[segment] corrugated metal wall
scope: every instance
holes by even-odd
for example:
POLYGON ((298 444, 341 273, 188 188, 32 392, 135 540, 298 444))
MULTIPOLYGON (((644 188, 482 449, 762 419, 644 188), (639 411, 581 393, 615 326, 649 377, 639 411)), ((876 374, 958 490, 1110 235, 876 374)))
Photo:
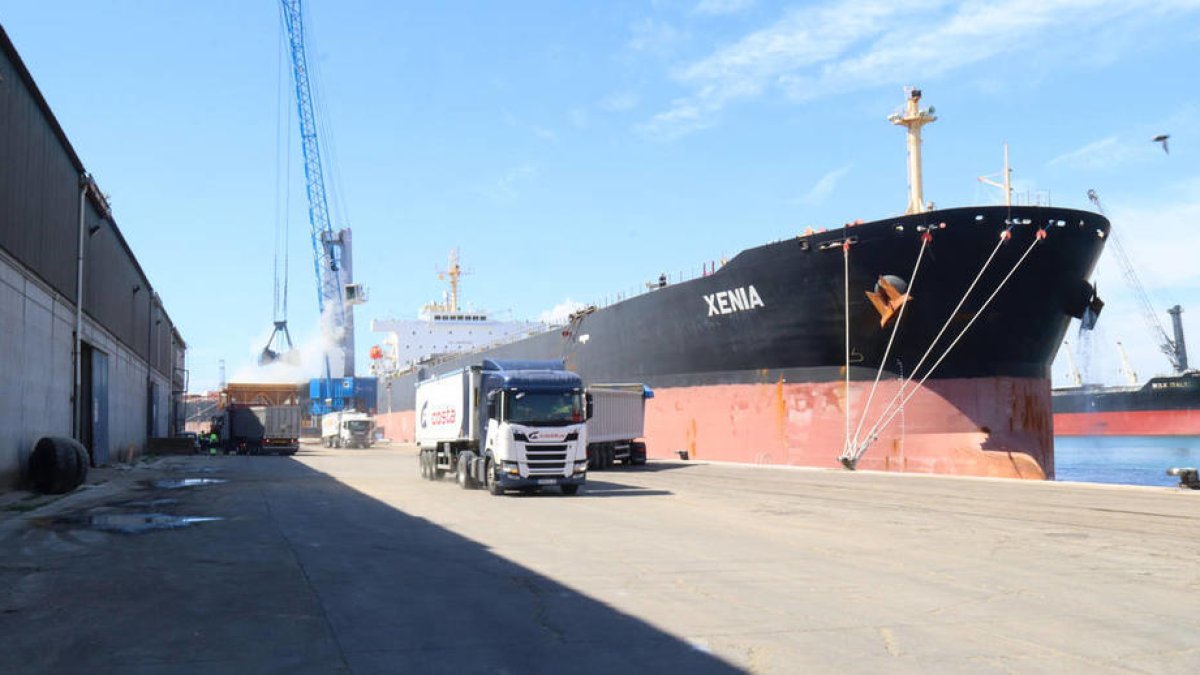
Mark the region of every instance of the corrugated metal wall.
MULTIPOLYGON (((75 302, 75 253, 77 246, 79 172, 57 138, 53 125, 46 119, 37 100, 26 86, 18 69, 5 49, 4 58, 0 58, 0 246, 31 269, 68 300, 75 302)), ((8 36, 0 36, 6 44, 8 36)))
MULTIPOLYGON (((85 171, 6 35, 0 27, 0 246, 69 301, 75 302, 81 176, 85 171)), ((182 341, 112 218, 101 211, 93 199, 85 201, 84 288, 83 311, 111 332, 119 341, 169 379, 173 377, 173 350, 183 350, 182 341)))

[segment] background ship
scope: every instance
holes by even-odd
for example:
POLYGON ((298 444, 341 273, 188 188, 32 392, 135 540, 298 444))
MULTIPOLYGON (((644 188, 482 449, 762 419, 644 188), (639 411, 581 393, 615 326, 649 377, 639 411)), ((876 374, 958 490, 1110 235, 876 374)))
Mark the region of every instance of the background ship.
POLYGON ((1182 309, 1176 305, 1168 311, 1172 318, 1174 339, 1169 339, 1159 328, 1161 347, 1175 370, 1175 374, 1153 377, 1143 384, 1136 384, 1136 378, 1122 352, 1123 369, 1131 381, 1129 386, 1107 386, 1083 384, 1072 363, 1072 375, 1076 382, 1076 386, 1054 389, 1052 397, 1055 433, 1061 436, 1200 436, 1200 372, 1189 368, 1181 317, 1182 309))
POLYGON ((889 120, 908 129, 910 190, 908 214, 804 235, 744 251, 707 276, 661 287, 606 307, 581 310, 560 328, 484 350, 439 358, 384 378, 378 419, 391 439, 411 440, 414 427, 414 385, 419 379, 494 358, 561 358, 588 382, 643 382, 654 388, 657 396, 647 403, 646 436, 650 457, 669 457, 682 450, 699 459, 814 466, 850 466, 889 470, 1041 478, 1054 476, 1049 365, 1070 321, 1098 303, 1088 279, 1110 229, 1106 217, 1072 209, 1014 205, 933 210, 921 198, 920 127, 937 118, 918 107, 920 92, 913 89, 905 109, 889 120))

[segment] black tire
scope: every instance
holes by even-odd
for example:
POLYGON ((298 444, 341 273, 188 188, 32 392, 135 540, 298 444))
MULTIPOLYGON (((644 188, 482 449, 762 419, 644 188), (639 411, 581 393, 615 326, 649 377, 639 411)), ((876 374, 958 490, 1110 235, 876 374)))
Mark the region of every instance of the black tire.
POLYGON ((491 457, 487 457, 485 467, 485 483, 489 493, 494 496, 504 495, 505 491, 495 474, 495 466, 491 457))
POLYGON ((464 452, 459 454, 457 464, 456 479, 460 487, 465 490, 470 490, 473 486, 473 482, 469 474, 469 453, 464 452))
POLYGON ((419 477, 424 480, 430 479, 428 461, 428 453, 423 449, 419 451, 418 461, 419 469, 419 477))
POLYGON ((644 443, 635 443, 631 445, 630 452, 630 458, 629 462, 631 465, 638 466, 645 465, 647 461, 646 451, 646 447, 644 443))
POLYGON ((62 494, 75 489, 86 480, 89 464, 89 456, 83 446, 73 439, 62 437, 44 437, 38 441, 29 461, 29 476, 35 490, 45 494, 62 494))
POLYGON ((576 495, 578 493, 580 486, 577 484, 566 484, 561 486, 562 493, 565 495, 570 496, 576 495))

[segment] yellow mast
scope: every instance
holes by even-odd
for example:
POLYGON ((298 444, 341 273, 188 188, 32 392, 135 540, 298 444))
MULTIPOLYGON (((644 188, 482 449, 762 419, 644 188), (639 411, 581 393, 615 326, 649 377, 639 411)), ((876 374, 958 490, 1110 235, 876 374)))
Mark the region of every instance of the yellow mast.
POLYGON ((463 273, 459 263, 459 251, 456 247, 450 250, 448 269, 443 272, 439 271, 438 280, 449 280, 450 288, 450 294, 447 303, 429 303, 424 306, 424 311, 456 313, 459 311, 458 296, 459 281, 463 273))
POLYGON ((908 206, 905 213, 910 214, 925 212, 926 208, 922 193, 923 187, 921 151, 921 127, 936 120, 932 106, 926 110, 919 109, 919 103, 922 93, 920 89, 912 88, 907 91, 909 96, 903 115, 895 112, 887 118, 893 124, 906 127, 907 131, 908 163, 908 172, 910 191, 908 206))

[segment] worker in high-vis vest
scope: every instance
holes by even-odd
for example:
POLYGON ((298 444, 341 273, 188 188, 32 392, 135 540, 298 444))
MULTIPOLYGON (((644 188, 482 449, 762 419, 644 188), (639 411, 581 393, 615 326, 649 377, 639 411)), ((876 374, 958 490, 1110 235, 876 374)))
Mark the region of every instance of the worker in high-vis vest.
POLYGON ((214 432, 209 434, 209 455, 216 455, 219 443, 219 439, 218 435, 214 432))

